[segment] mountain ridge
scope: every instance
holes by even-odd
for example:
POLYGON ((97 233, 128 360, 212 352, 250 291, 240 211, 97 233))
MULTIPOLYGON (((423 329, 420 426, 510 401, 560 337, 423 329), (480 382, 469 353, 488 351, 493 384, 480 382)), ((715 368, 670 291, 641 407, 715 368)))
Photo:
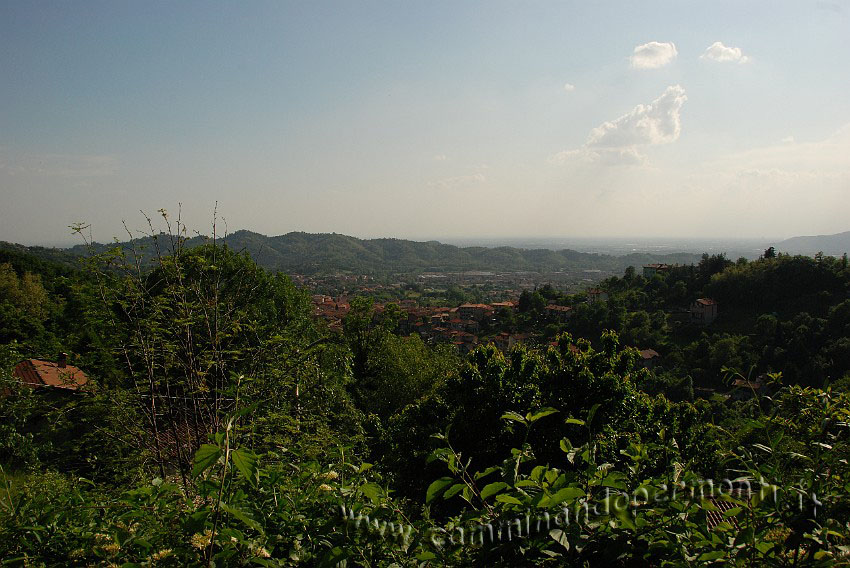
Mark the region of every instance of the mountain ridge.
MULTIPOLYGON (((336 233, 311 233, 295 231, 275 236, 269 236, 243 229, 223 236, 219 240, 232 249, 247 252, 258 264, 270 270, 304 274, 351 273, 455 272, 472 271, 513 272, 600 270, 622 271, 627 267, 653 262, 691 264, 699 261, 700 255, 691 253, 667 253, 663 254, 635 253, 620 256, 580 252, 570 249, 522 249, 508 246, 494 247, 475 246, 460 247, 435 241, 417 241, 393 238, 364 239, 336 233)), ((73 255, 84 256, 92 252, 102 252, 116 246, 129 247, 131 242, 108 244, 78 245, 67 250, 73 255)), ((156 239, 151 236, 132 241, 133 246, 145 248, 149 258, 154 255, 156 239)), ((185 240, 186 246, 193 247, 208 241, 208 237, 196 236, 185 240)))
POLYGON ((794 254, 806 254, 811 255, 821 252, 827 255, 839 256, 850 251, 850 230, 844 232, 826 235, 799 236, 793 237, 780 242, 775 246, 777 250, 794 254))
MULTIPOLYGON (((246 252, 260 265, 269 270, 305 274, 355 273, 360 274, 481 271, 502 272, 549 272, 590 270, 621 271, 627 267, 659 262, 671 264, 690 264, 699 262, 701 255, 690 252, 608 254, 577 251, 567 248, 557 250, 544 248, 528 249, 509 246, 457 246, 433 240, 419 241, 389 237, 364 239, 337 233, 312 233, 296 231, 270 237, 244 228, 220 237, 220 241, 232 249, 246 252)), ((169 235, 162 234, 123 242, 107 244, 77 245, 69 248, 31 247, 10 243, 0 243, 0 247, 8 250, 27 251, 40 257, 70 263, 74 259, 120 246, 129 250, 131 245, 143 250, 147 261, 154 257, 157 243, 168 251, 171 243, 161 244, 169 235)), ((776 244, 777 250, 794 254, 813 254, 819 251, 839 255, 850 248, 850 231, 833 235, 792 237, 776 244)), ((185 239, 185 246, 192 247, 208 242, 209 236, 196 236, 185 239)))

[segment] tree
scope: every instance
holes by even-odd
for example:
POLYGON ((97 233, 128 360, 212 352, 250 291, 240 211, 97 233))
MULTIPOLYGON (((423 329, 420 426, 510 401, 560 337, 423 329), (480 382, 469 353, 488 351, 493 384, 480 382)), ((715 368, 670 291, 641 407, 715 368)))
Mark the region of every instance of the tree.
MULTIPOLYGON (((271 362, 298 370, 313 353, 321 344, 309 320, 309 304, 304 292, 298 292, 285 275, 271 276, 246 255, 234 252, 214 239, 202 246, 188 249, 179 220, 175 233, 151 234, 154 252, 119 249, 91 257, 90 266, 96 276, 101 303, 91 317, 99 319, 111 345, 115 347, 124 368, 124 388, 135 394, 136 409, 144 416, 141 445, 150 447, 163 473, 168 463, 177 465, 185 481, 194 450, 212 434, 222 429, 237 400, 252 393, 275 391, 270 376, 265 376, 271 362), (248 385, 255 376, 267 378, 266 389, 252 389, 248 385), (153 259, 154 267, 146 267, 143 254, 153 259)), ((296 392, 284 388, 285 396, 298 396, 296 392)))

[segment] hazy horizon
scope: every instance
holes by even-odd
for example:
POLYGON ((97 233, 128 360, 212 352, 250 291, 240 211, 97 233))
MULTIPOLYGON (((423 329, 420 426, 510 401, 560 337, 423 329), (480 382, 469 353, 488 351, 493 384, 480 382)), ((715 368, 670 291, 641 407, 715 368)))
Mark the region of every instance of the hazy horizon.
MULTIPOLYGON (((499 247, 504 246, 525 249, 546 249, 555 250, 570 249, 586 252, 620 255, 632 252, 654 252, 662 254, 669 252, 707 252, 712 253, 725 252, 730 256, 745 255, 753 258, 763 251, 765 247, 781 242, 785 238, 767 237, 749 238, 711 237, 631 236, 584 237, 580 236, 476 236, 461 237, 432 235, 419 237, 413 236, 404 239, 419 242, 435 241, 460 247, 499 247)), ((28 246, 67 248, 85 243, 81 237, 67 241, 49 242, 28 242, 18 243, 28 246)), ((402 238, 392 235, 361 236, 357 235, 345 235, 363 239, 385 239, 402 238)), ((212 231, 202 232, 189 230, 189 235, 200 234, 210 235, 212 231)), ((231 229, 226 234, 243 230, 259 233, 248 228, 231 229)), ((288 231, 283 233, 274 233, 264 235, 270 237, 285 235, 288 231)), ((126 240, 126 234, 118 240, 126 240)), ((165 230, 165 225, 156 228, 165 230)), ((331 231, 327 233, 343 234, 338 232, 331 231)), ((97 240, 102 243, 111 241, 97 240)))
POLYGON ((848 230, 846 213, 850 179, 850 10, 845 2, 612 3, 544 2, 526 6, 509 2, 349 3, 256 2, 232 4, 145 2, 39 3, 12 1, 0 4, 0 70, 8 80, 0 84, 0 241, 73 244, 68 225, 88 222, 97 241, 124 238, 122 219, 136 230, 145 227, 138 210, 181 209, 190 229, 207 232, 215 205, 231 230, 245 228, 271 236, 292 231, 335 232, 362 237, 472 239, 621 238, 703 239, 832 234, 848 230))

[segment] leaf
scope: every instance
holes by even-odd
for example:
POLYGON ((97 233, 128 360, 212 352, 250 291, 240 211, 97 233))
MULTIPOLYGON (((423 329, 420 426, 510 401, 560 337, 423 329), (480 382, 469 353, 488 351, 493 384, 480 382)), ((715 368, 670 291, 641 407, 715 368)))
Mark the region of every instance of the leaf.
POLYGON ((341 547, 337 546, 329 551, 326 556, 322 559, 321 566, 336 566, 344 562, 349 557, 349 553, 341 547))
POLYGON ((495 500, 504 503, 509 504, 522 505, 522 502, 518 499, 512 496, 504 494, 496 496, 495 500))
POLYGON ((430 503, 435 498, 441 494, 444 490, 454 483, 454 479, 450 477, 443 477, 437 480, 436 480, 430 484, 426 492, 426 503, 430 503))
POLYGON ((520 414, 516 412, 512 411, 508 411, 501 416, 502 420, 514 421, 522 423, 526 423, 526 419, 520 414))
POLYGON ((549 497, 549 501, 545 504, 550 507, 556 506, 563 502, 568 500, 572 501, 585 496, 585 492, 581 488, 575 487, 567 487, 558 491, 549 497))
POLYGON ((529 412, 526 417, 529 423, 533 423, 542 418, 558 412, 558 410, 550 407, 546 407, 539 410, 533 414, 529 412))
POLYGON ((200 448, 196 451, 194 458, 194 464, 191 476, 196 477, 205 471, 219 460, 222 454, 221 449, 217 446, 209 444, 202 444, 200 448))
POLYGON ((616 517, 620 522, 622 526, 633 530, 637 529, 630 511, 628 507, 617 507, 614 512, 616 517))
POLYGON ((481 472, 476 472, 473 479, 477 480, 487 476, 497 471, 500 471, 498 467, 493 466, 488 468, 481 472))
POLYGON ((248 450, 241 449, 231 451, 231 458, 234 465, 242 474, 247 479, 252 483, 256 483, 256 476, 258 457, 253 453, 248 450))
POLYGON ((538 465, 532 469, 532 471, 530 475, 530 479, 536 482, 540 480, 546 470, 546 467, 542 465, 538 465))
POLYGON ((575 418, 570 418, 566 419, 565 422, 567 424, 573 424, 581 426, 585 426, 585 422, 586 421, 575 418))
POLYGON ((550 537, 556 542, 561 545, 568 550, 570 549, 570 545, 568 540, 567 535, 563 530, 559 529, 552 529, 549 533, 550 537))
POLYGON ((249 527, 261 533, 262 534, 264 532, 260 524, 246 513, 238 508, 229 506, 225 502, 220 504, 222 510, 226 512, 249 527))
POLYGON ((626 496, 622 494, 613 494, 600 501, 600 506, 602 510, 607 512, 610 516, 615 518, 620 522, 621 526, 634 530, 636 528, 631 513, 628 500, 626 496))
POLYGON ((450 487, 443 495, 443 499, 449 499, 457 494, 466 487, 464 484, 455 484, 450 487))
POLYGON ((622 482, 623 476, 620 472, 610 472, 601 482, 600 485, 604 487, 608 487, 625 491, 628 488, 623 480, 622 482))
POLYGON ((194 513, 184 520, 182 524, 185 531, 191 534, 196 533, 202 533, 206 520, 208 517, 210 512, 207 510, 202 510, 194 513))
POLYGON ((376 484, 371 482, 368 482, 363 484, 360 488, 361 493, 371 500, 374 503, 378 503, 381 495, 382 491, 381 487, 376 484))
POLYGON ((589 428, 592 422, 594 417, 600 406, 600 405, 601 404, 597 403, 592 406, 588 412, 587 419, 586 421, 589 428))
POLYGON ((489 497, 498 493, 507 487, 508 487, 508 484, 504 482, 495 482, 489 484, 485 486, 481 492, 481 498, 486 499, 489 497))

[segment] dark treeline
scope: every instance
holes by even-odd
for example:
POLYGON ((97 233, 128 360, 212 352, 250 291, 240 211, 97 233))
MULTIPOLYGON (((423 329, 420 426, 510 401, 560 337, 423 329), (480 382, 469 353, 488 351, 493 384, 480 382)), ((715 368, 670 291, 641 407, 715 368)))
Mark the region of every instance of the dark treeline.
POLYGON ((719 254, 647 279, 632 268, 599 284, 609 297, 600 303, 545 287, 523 293, 517 313, 504 315, 491 329, 528 330, 540 340, 504 352, 485 344, 467 354, 397 333, 401 312, 391 304, 378 313, 367 298, 356 298, 339 334, 313 319, 308 292, 216 240, 192 247, 170 236, 141 261, 125 249, 96 251, 75 268, 14 250, 0 256, 0 482, 0 557, 5 564, 51 566, 320 565, 417 566, 521 565, 737 565, 816 566, 846 563, 850 520, 848 429, 850 414, 850 274, 846 258, 776 256, 732 262, 719 254), (27 386, 12 370, 17 362, 30 358, 54 361, 62 353, 90 379, 78 389, 27 386), (721 313, 709 327, 678 319, 698 297, 716 299, 721 313), (573 307, 571 320, 554 324, 543 315, 550 302, 573 307), (655 366, 646 366, 638 350, 651 348, 660 355, 655 366), (715 480, 715 492, 706 494, 707 480, 715 480))

